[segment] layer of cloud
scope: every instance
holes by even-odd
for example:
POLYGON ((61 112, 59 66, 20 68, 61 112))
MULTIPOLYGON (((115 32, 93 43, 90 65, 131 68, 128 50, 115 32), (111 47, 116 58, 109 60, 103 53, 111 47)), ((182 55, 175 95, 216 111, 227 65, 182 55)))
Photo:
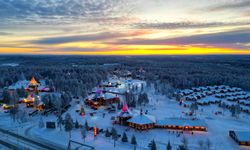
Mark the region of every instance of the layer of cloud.
POLYGON ((213 11, 218 11, 231 10, 246 9, 244 8, 248 9, 250 5, 250 0, 240 0, 238 1, 228 1, 227 3, 219 5, 210 6, 208 9, 208 10, 213 11))
POLYGON ((250 22, 216 22, 207 22, 209 23, 203 22, 205 23, 199 22, 193 22, 189 21, 191 22, 158 22, 148 23, 150 22, 144 23, 137 23, 133 25, 135 28, 146 29, 182 29, 199 28, 204 28, 217 27, 234 26, 239 26, 250 25, 250 22))
POLYGON ((112 42, 112 44, 116 44, 121 45, 119 44, 128 45, 219 45, 217 46, 223 45, 224 48, 227 44, 229 47, 233 45, 241 49, 243 48, 241 44, 248 43, 250 43, 250 29, 244 30, 232 31, 216 33, 209 34, 205 34, 189 36, 173 38, 157 39, 122 39, 115 41, 117 42, 112 42))
POLYGON ((104 41, 116 38, 123 38, 133 36, 138 36, 142 35, 147 34, 147 32, 139 31, 135 32, 122 33, 116 32, 117 33, 112 32, 105 32, 90 34, 79 35, 65 36, 52 37, 44 38, 36 40, 28 41, 28 43, 35 44, 42 44, 46 45, 53 44, 59 44, 75 42, 85 42, 94 41, 92 42, 99 41, 104 41))
POLYGON ((0 0, 0 17, 2 20, 9 21, 34 22, 42 20, 46 22, 46 20, 52 21, 55 20, 70 20, 82 18, 101 18, 122 16, 125 11, 128 1, 124 0, 0 0))
POLYGON ((0 36, 11 35, 13 33, 5 32, 0 32, 0 36))

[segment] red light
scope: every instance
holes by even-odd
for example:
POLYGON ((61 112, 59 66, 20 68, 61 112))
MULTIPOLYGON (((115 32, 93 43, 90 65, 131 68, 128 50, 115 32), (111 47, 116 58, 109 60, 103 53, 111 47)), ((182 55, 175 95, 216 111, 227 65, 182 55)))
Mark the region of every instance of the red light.
POLYGON ((94 137, 96 137, 97 133, 97 129, 98 128, 94 127, 94 137))

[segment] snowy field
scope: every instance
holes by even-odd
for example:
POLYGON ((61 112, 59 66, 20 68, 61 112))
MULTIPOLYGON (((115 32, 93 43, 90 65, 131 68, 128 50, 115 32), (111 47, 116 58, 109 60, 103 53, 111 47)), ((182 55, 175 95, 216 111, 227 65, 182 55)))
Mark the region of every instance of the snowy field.
MULTIPOLYGON (((181 143, 181 141, 185 136, 188 140, 188 148, 192 150, 199 150, 198 140, 199 142, 201 140, 205 142, 208 138, 212 143, 212 150, 250 150, 250 147, 241 147, 230 138, 228 134, 228 130, 250 131, 250 115, 245 113, 241 113, 239 118, 232 117, 230 111, 226 110, 224 115, 215 115, 215 111, 223 111, 217 104, 212 104, 208 106, 199 106, 199 110, 195 113, 198 118, 204 119, 208 126, 208 132, 195 132, 192 134, 189 132, 185 132, 179 136, 176 132, 165 129, 153 129, 145 131, 137 131, 134 129, 118 125, 113 125, 111 118, 116 116, 119 110, 114 113, 109 113, 102 108, 98 110, 93 110, 87 106, 85 106, 85 116, 81 116, 75 111, 80 109, 80 104, 77 104, 76 100, 72 100, 71 105, 72 105, 68 111, 71 115, 74 121, 77 120, 80 124, 84 124, 87 119, 89 126, 95 126, 101 129, 111 129, 112 127, 116 128, 119 134, 121 134, 126 131, 129 142, 124 144, 120 139, 116 142, 116 147, 114 148, 114 142, 110 137, 108 138, 103 134, 98 134, 95 139, 91 131, 87 132, 87 136, 85 144, 93 146, 98 150, 105 149, 113 150, 111 149, 122 150, 133 149, 133 145, 130 144, 131 135, 135 135, 138 144, 137 149, 148 150, 148 144, 153 138, 156 142, 158 150, 166 149, 167 142, 169 141, 175 150, 181 143), (94 116, 90 116, 91 112, 95 112, 94 116), (103 112, 106 115, 103 117, 103 112)), ((27 122, 19 124, 10 119, 9 114, 1 110, 0 113, 1 120, 0 121, 0 128, 4 128, 19 134, 24 135, 37 140, 62 146, 66 149, 69 139, 69 134, 65 132, 63 126, 61 131, 59 127, 56 129, 39 128, 38 125, 41 116, 44 121, 56 121, 56 116, 52 114, 48 116, 42 116, 39 114, 33 117, 29 117, 27 122)), ((145 87, 149 97, 150 103, 144 107, 143 105, 143 111, 148 110, 148 114, 155 116, 158 120, 171 117, 190 117, 185 115, 185 112, 189 112, 189 108, 185 108, 178 103, 175 99, 169 99, 162 95, 155 92, 154 87, 145 87)), ((84 143, 83 139, 81 137, 80 129, 74 129, 72 132, 72 140, 84 143)), ((146 84, 142 81, 136 80, 134 81, 129 81, 133 84, 146 84)), ((122 91, 126 87, 126 83, 115 90, 122 91)), ((33 108, 27 108, 21 107, 29 112, 33 108)), ((132 112, 139 112, 140 108, 132 110, 132 112)), ((120 100, 124 100, 124 96, 120 96, 120 100)))

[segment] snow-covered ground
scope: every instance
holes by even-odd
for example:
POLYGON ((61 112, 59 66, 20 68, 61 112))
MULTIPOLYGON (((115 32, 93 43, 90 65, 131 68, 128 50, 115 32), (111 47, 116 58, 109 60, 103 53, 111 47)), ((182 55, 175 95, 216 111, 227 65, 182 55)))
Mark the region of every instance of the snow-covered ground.
MULTIPOLYGON (((177 131, 172 131, 165 129, 153 129, 145 131, 137 131, 134 129, 118 125, 113 125, 111 118, 116 116, 119 110, 115 113, 109 113, 102 108, 95 111, 85 105, 85 116, 81 116, 75 111, 80 109, 80 105, 74 99, 71 104, 72 106, 68 111, 71 115, 74 121, 77 120, 80 124, 84 124, 87 119, 90 126, 94 126, 106 130, 107 128, 111 129, 112 127, 116 128, 119 134, 121 134, 126 131, 129 141, 134 134, 138 144, 137 149, 148 149, 148 144, 153 138, 156 142, 158 150, 165 149, 168 141, 169 141, 175 150, 185 136, 188 140, 188 147, 192 150, 199 150, 198 141, 203 140, 205 143, 208 138, 212 143, 212 149, 217 150, 250 150, 250 147, 240 147, 229 137, 228 132, 229 130, 250 131, 250 115, 245 113, 241 113, 239 118, 232 117, 230 112, 227 109, 223 115, 215 115, 215 112, 223 110, 215 104, 207 106, 199 106, 199 110, 195 113, 198 118, 204 119, 208 126, 208 132, 195 132, 192 134, 188 132, 178 135, 177 131), (94 116, 90 116, 91 112, 95 112, 94 116), (103 117, 103 112, 106 115, 103 117)), ((38 125, 40 118, 42 117, 44 121, 56 121, 56 116, 52 114, 48 116, 44 116, 38 115, 28 118, 28 122, 20 124, 14 122, 10 119, 9 114, 5 113, 1 109, 0 114, 0 128, 3 128, 11 130, 16 133, 24 135, 44 142, 60 145, 66 148, 69 140, 69 134, 65 132, 63 126, 61 132, 59 128, 53 129, 39 128, 38 125)), ((144 87, 148 95, 150 102, 147 106, 143 106, 143 111, 148 110, 148 114, 155 116, 157 120, 172 117, 187 117, 184 113, 189 111, 189 108, 185 108, 179 104, 176 100, 167 98, 164 96, 155 92, 153 87, 144 87)), ((93 146, 98 150, 101 149, 106 149, 113 150, 111 149, 122 150, 133 149, 133 145, 129 143, 124 143, 119 139, 116 143, 116 147, 114 148, 113 140, 104 136, 104 134, 100 134, 94 139, 93 133, 89 131, 86 139, 85 144, 93 146)), ((72 140, 84 143, 83 139, 81 137, 80 129, 74 129, 72 132, 72 140)), ((121 85, 115 90, 122 91, 128 86, 128 81, 123 80, 121 85)), ((145 84, 145 82, 138 80, 130 80, 129 84, 145 84)), ((133 112, 139 112, 141 108, 133 109, 133 112)), ((119 95, 122 100, 124 100, 124 96, 119 95)), ((28 110, 28 108, 23 108, 28 110)))

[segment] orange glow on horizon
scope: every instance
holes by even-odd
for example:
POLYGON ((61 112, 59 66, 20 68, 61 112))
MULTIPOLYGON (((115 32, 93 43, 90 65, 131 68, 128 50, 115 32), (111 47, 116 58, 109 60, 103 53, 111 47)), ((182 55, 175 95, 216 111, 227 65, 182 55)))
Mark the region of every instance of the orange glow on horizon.
POLYGON ((3 54, 42 54, 61 55, 200 55, 221 54, 250 54, 250 50, 238 50, 222 48, 213 48, 207 47, 209 48, 195 47, 179 47, 179 50, 177 46, 171 48, 171 47, 164 49, 164 47, 156 47, 155 50, 152 46, 150 47, 129 47, 128 45, 128 49, 126 46, 124 49, 119 49, 119 47, 116 51, 114 48, 112 50, 106 49, 108 50, 92 51, 64 51, 66 50, 62 51, 59 50, 55 51, 51 50, 50 52, 43 52, 43 51, 39 49, 23 48, 0 48, 0 53, 3 54))

